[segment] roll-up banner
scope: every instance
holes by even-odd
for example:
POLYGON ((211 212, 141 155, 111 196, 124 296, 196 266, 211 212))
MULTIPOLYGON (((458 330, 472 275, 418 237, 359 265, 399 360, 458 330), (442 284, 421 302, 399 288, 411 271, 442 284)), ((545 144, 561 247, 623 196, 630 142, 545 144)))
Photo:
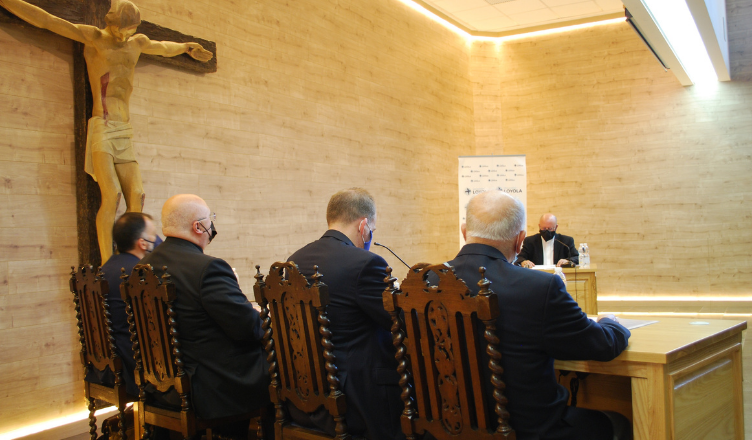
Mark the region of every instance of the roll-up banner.
MULTIPOLYGON (((471 198, 475 195, 490 189, 497 189, 505 192, 521 201, 526 209, 526 155, 500 155, 496 156, 459 156, 459 223, 460 227, 466 220, 466 207, 471 198)), ((460 248, 465 244, 460 230, 460 248)))

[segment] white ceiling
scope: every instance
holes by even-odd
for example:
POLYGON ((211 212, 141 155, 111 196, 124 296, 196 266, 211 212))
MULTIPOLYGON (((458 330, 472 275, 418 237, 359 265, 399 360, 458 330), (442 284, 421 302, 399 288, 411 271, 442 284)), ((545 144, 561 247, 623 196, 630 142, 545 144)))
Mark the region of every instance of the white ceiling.
POLYGON ((623 13, 623 6, 621 0, 421 0, 425 3, 472 31, 487 32, 502 32, 515 30, 601 16, 616 13, 623 13))

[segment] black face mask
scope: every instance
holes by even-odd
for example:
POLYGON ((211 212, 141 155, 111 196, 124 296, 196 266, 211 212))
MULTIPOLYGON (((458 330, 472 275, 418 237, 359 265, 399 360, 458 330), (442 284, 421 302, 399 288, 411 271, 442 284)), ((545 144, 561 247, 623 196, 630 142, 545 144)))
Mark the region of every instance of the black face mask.
POLYGON ((206 233, 209 234, 209 243, 211 243, 218 233, 212 221, 210 224, 210 227, 208 231, 200 222, 199 223, 206 233), (211 232, 209 232, 210 229, 211 232))
POLYGON ((540 234, 545 241, 549 241, 554 238, 555 234, 555 231, 544 230, 540 230, 540 234))

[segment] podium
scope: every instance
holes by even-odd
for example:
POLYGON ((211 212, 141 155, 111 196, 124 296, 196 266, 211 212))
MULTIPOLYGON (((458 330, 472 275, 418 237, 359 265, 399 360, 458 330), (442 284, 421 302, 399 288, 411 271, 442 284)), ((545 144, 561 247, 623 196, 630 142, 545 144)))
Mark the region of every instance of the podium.
MULTIPOLYGON (((584 312, 589 315, 598 315, 597 297, 596 266, 592 264, 587 268, 581 268, 577 267, 571 268, 562 268, 567 280, 566 285, 567 290, 579 305, 584 312)), ((554 273, 554 270, 544 269, 543 272, 554 273)))

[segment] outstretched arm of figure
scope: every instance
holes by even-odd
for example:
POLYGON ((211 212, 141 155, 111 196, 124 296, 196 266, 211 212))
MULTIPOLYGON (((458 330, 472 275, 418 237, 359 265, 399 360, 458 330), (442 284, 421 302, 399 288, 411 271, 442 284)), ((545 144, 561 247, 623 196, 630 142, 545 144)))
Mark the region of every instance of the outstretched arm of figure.
POLYGON ((85 44, 91 41, 101 33, 101 30, 93 26, 74 24, 53 15, 38 7, 21 0, 0 0, 0 5, 16 16, 29 23, 37 27, 49 30, 66 38, 85 44))
POLYGON ((143 53, 153 55, 158 55, 166 57, 174 57, 186 53, 196 60, 203 62, 209 61, 213 56, 212 52, 204 49, 200 44, 194 42, 184 43, 179 43, 167 41, 153 41, 143 34, 135 35, 143 53))

